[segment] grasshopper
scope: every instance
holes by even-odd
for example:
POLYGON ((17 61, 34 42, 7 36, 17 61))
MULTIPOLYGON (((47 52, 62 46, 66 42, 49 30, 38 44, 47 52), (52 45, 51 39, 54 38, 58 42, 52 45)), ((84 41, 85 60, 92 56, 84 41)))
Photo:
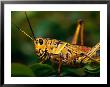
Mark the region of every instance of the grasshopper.
POLYGON ((47 38, 41 38, 35 37, 35 35, 30 23, 27 13, 25 11, 26 18, 28 22, 33 37, 32 37, 26 33, 26 32, 21 29, 16 25, 17 29, 21 31, 22 32, 33 41, 36 55, 41 59, 41 63, 43 63, 47 60, 49 60, 53 63, 57 63, 58 65, 58 73, 62 72, 61 71, 61 68, 62 64, 67 65, 73 66, 79 64, 79 65, 81 64, 85 64, 93 62, 98 63, 100 63, 100 55, 96 55, 98 54, 96 53, 100 51, 100 43, 97 43, 95 46, 91 47, 84 46, 83 38, 84 22, 82 20, 78 20, 76 30, 71 43, 69 43, 59 40, 47 38), (81 37, 80 45, 77 45, 77 42, 78 38, 80 32, 80 39, 81 37))

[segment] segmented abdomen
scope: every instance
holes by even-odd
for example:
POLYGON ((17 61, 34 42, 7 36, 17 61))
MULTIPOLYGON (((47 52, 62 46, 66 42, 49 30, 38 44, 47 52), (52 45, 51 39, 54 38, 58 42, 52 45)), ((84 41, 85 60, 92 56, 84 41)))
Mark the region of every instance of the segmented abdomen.
POLYGON ((67 43, 63 49, 62 49, 60 53, 62 61, 64 64, 74 64, 79 63, 85 60, 86 61, 90 60, 88 59, 90 58, 87 58, 83 60, 83 55, 84 57, 87 53, 87 52, 91 50, 91 49, 92 48, 83 46, 75 45, 71 45, 67 43))

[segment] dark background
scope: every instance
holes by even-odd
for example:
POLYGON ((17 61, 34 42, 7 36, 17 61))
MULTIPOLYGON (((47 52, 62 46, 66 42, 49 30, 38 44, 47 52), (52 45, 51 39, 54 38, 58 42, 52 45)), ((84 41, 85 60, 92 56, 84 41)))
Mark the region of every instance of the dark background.
MULTIPOLYGON (((82 11, 64 12, 54 12, 56 11, 50 12, 35 12, 29 11, 31 12, 27 12, 27 14, 34 32, 36 37, 40 37, 56 39, 68 42, 69 44, 71 41, 73 36, 77 25, 76 24, 78 19, 83 19, 84 21, 84 45, 87 46, 93 47, 94 45, 100 41, 100 12, 96 11, 86 11, 80 12, 82 11)), ((48 62, 44 64, 39 64, 39 59, 36 55, 34 51, 34 45, 31 39, 29 38, 21 32, 15 27, 15 24, 21 28, 27 33, 31 36, 32 36, 28 23, 26 19, 26 16, 24 12, 19 12, 13 11, 11 14, 11 22, 12 26, 11 37, 11 52, 12 70, 12 76, 57 76, 56 73, 57 68, 56 66, 54 67, 51 66, 50 62, 46 61, 48 62), (42 71, 42 69, 44 73, 38 72, 41 71, 42 71), (24 72, 25 70, 25 74, 24 72), (40 73, 42 74, 39 74, 40 73)), ((68 67, 65 67, 65 65, 62 71, 62 76, 99 76, 99 68, 97 72, 96 73, 96 69, 91 75, 91 71, 88 73, 82 68, 72 68, 68 70, 68 67), (94 73, 95 71, 95 75, 94 73)), ((93 69, 93 67, 87 66, 91 70, 93 69)))

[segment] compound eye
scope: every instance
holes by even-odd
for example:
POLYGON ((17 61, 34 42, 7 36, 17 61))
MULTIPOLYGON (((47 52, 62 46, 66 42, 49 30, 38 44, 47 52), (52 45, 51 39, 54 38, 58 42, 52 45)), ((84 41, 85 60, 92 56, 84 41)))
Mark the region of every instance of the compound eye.
POLYGON ((40 46, 41 45, 43 44, 43 40, 41 39, 39 39, 40 46))

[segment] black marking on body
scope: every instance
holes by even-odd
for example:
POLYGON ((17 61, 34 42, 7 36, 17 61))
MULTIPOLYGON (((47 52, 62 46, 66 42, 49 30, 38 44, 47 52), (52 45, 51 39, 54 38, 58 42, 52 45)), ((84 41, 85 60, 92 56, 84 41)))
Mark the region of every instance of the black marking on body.
POLYGON ((52 40, 50 40, 50 46, 52 44, 52 40))
POLYGON ((60 44, 63 44, 63 42, 59 40, 58 42, 54 42, 58 45, 57 46, 60 44))
POLYGON ((46 48, 44 52, 43 50, 42 53, 39 57, 42 59, 44 58, 44 60, 47 56, 48 58, 48 53, 46 48))
POLYGON ((77 58, 73 58, 74 65, 75 63, 76 65, 77 58))
POLYGON ((82 65, 83 62, 86 57, 85 55, 81 60, 80 62, 82 65))
POLYGON ((84 56, 84 53, 80 53, 80 56, 84 56))
POLYGON ((68 49, 68 53, 69 52, 72 54, 71 50, 68 49))
POLYGON ((66 58, 68 58, 68 52, 66 55, 66 58))

